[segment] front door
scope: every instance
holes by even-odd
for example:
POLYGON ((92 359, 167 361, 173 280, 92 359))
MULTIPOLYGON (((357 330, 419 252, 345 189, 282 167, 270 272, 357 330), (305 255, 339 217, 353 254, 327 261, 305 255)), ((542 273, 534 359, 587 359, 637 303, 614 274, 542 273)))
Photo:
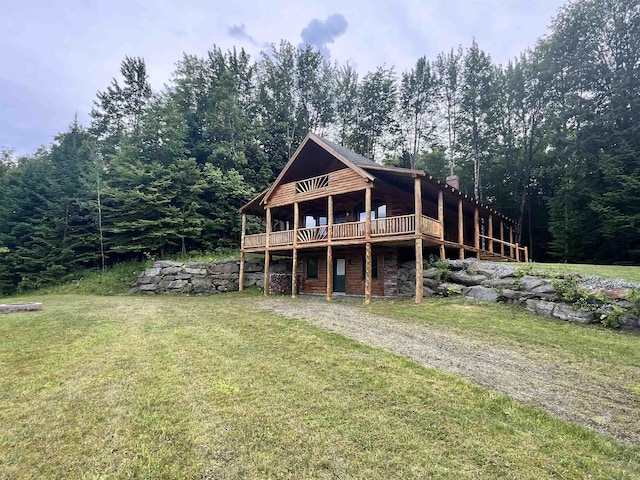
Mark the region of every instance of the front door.
POLYGON ((333 282, 334 288, 334 292, 339 292, 344 293, 346 284, 346 258, 336 258, 334 261, 334 277, 333 282))

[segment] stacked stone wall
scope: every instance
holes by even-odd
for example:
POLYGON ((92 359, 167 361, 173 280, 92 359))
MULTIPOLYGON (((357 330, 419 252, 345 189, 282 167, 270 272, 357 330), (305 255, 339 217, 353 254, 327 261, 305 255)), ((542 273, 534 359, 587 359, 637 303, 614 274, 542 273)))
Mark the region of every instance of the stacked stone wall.
MULTIPOLYGON (((195 295, 204 294, 209 295, 234 291, 238 291, 240 263, 238 259, 209 262, 192 262, 156 261, 152 267, 142 271, 128 292, 129 294, 140 293, 151 295, 158 294, 191 294, 195 295)), ((270 294, 291 294, 291 274, 285 272, 290 272, 291 266, 290 260, 284 259, 278 259, 270 264, 270 294)), ((264 289, 264 263, 262 259, 246 259, 244 273, 244 287, 257 286, 264 289)))
MULTIPOLYGON (((624 312, 617 315, 619 323, 624 326, 640 328, 640 319, 633 315, 631 305, 627 298, 632 290, 640 288, 640 286, 631 284, 616 288, 603 288, 597 285, 600 281, 578 275, 568 275, 586 294, 583 305, 569 304, 562 301, 562 296, 557 294, 554 285, 554 279, 547 276, 542 272, 533 274, 511 266, 495 264, 468 259, 444 261, 423 270, 423 297, 436 295, 445 296, 458 296, 491 302, 520 303, 529 310, 537 314, 566 321, 585 323, 596 323, 616 312, 624 312)), ((415 296, 415 261, 401 263, 398 269, 398 290, 400 295, 415 296)))

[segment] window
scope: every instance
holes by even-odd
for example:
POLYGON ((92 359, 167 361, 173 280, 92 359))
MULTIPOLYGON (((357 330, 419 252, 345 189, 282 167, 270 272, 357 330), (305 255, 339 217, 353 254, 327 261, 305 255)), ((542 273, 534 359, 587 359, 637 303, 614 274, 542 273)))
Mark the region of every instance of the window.
MULTIPOLYGON (((387 214, 387 205, 381 201, 374 201, 372 205, 371 215, 371 219, 386 218, 387 214)), ((359 221, 366 221, 366 212, 364 206, 361 204, 359 204, 356 209, 357 213, 357 217, 359 221)))
POLYGON ((318 257, 309 257, 311 258, 307 258, 307 279, 318 279, 318 257))
POLYGON ((323 212, 310 212, 304 216, 304 228, 310 228, 320 226, 326 226, 328 223, 327 215, 323 212))
MULTIPOLYGON (((377 280, 378 278, 378 257, 373 255, 372 256, 372 280, 377 280)), ((365 280, 366 272, 366 258, 364 255, 362 258, 362 280, 365 280)))

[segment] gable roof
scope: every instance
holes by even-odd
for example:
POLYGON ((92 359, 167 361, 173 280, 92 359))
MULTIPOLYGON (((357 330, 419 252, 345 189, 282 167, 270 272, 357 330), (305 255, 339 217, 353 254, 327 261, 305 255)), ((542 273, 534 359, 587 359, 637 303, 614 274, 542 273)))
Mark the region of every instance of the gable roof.
POLYGON ((360 165, 364 166, 364 163, 376 165, 374 162, 329 141, 310 132, 301 143, 273 183, 264 195, 260 203, 264 204, 276 188, 282 181, 287 172, 295 162, 300 154, 310 141, 316 144, 363 178, 368 181, 374 181, 375 177, 364 170, 360 165))
POLYGON ((270 195, 281 182, 289 168, 293 165, 305 146, 310 142, 314 143, 366 180, 372 182, 377 179, 384 182, 393 179, 406 182, 415 177, 425 177, 425 181, 451 196, 461 198, 491 213, 510 221, 515 224, 514 220, 499 212, 475 198, 461 191, 434 177, 427 172, 423 170, 405 168, 381 165, 334 142, 328 140, 313 133, 309 132, 294 153, 271 186, 261 192, 238 210, 242 212, 264 205, 270 195))

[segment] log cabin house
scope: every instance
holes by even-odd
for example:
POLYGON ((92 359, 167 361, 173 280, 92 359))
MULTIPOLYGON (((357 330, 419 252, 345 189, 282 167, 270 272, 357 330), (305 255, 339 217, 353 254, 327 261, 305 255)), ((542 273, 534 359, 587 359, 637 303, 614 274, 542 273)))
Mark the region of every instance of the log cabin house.
POLYGON ((325 294, 328 301, 335 295, 364 295, 365 303, 369 303, 372 296, 392 296, 398 294, 397 284, 398 264, 415 260, 415 302, 421 302, 423 294, 423 258, 431 253, 443 259, 473 257, 485 260, 510 261, 529 261, 527 248, 514 243, 515 222, 463 193, 456 187, 438 180, 424 171, 384 166, 314 134, 309 133, 271 186, 241 208, 242 220, 241 255, 239 289, 243 287, 245 257, 247 253, 265 254, 264 292, 269 293, 269 271, 272 254, 292 257, 291 293, 294 297, 299 293, 325 294), (246 235, 247 214, 265 218, 266 232, 246 235))

